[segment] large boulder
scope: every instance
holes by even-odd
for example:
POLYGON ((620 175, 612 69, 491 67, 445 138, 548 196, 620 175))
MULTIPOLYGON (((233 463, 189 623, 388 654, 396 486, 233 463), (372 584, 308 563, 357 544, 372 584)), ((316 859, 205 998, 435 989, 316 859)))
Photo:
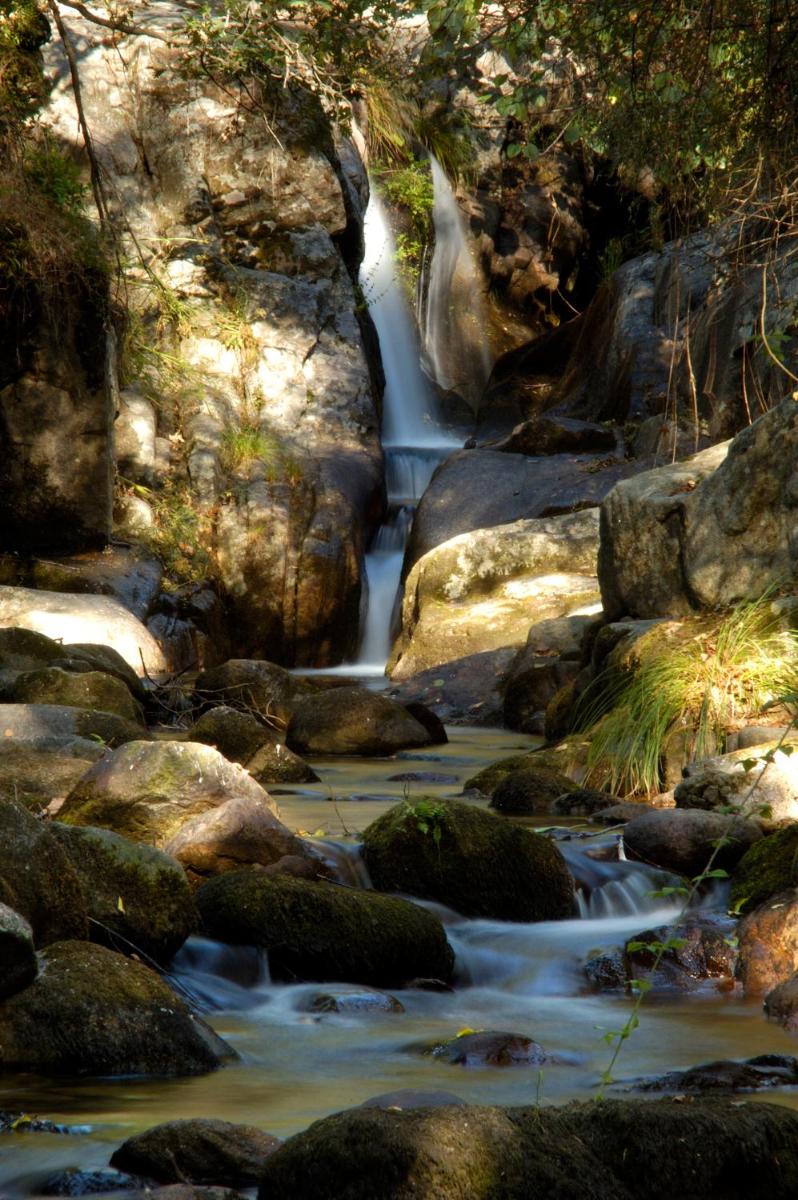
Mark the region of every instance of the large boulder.
POLYGON ((147 738, 146 732, 140 725, 112 713, 63 705, 27 704, 0 704, 0 734, 12 745, 50 752, 76 753, 79 757, 90 758, 96 754, 97 747, 117 747, 134 740, 147 738))
POLYGON ((262 802, 277 816, 276 806, 268 794, 239 765, 230 763, 214 748, 198 743, 166 742, 131 742, 105 757, 89 770, 67 797, 59 813, 59 820, 76 825, 95 825, 112 830, 132 839, 163 847, 188 820, 233 798, 250 798, 262 802))
POLYGON ((452 455, 437 470, 418 507, 407 549, 405 562, 407 571, 428 552, 463 533, 509 524, 524 519, 546 517, 598 505, 616 483, 635 469, 620 459, 606 460, 597 455, 556 455, 540 458, 485 449, 461 451, 452 455))
MULTIPOLYGON (((283 668, 272 663, 253 659, 232 659, 201 672, 195 682, 195 696, 201 702, 210 706, 226 706, 256 716, 273 728, 282 726, 290 717, 296 699, 300 698, 308 692, 308 685, 283 668)), ((211 726, 218 728, 218 718, 210 718, 211 726)))
POLYGON ((562 855, 553 842, 465 803, 417 797, 392 809, 370 825, 364 832, 364 858, 374 887, 437 901, 467 916, 520 921, 555 920, 575 915, 574 885, 562 855))
POLYGON ((452 659, 505 646, 521 646, 526 640, 530 623, 562 617, 600 601, 595 573, 598 548, 598 512, 597 508, 545 519, 525 520, 463 533, 429 551, 414 564, 405 584, 402 608, 402 630, 387 666, 392 679, 402 679, 452 659))
POLYGON ((205 1023, 198 1019, 153 970, 114 952, 87 942, 58 942, 41 952, 39 977, 28 988, 0 1004, 0 1069, 7 1071, 31 1071, 46 1075, 129 1075, 182 1076, 209 1072, 236 1055, 205 1023))
POLYGON ((320 868, 322 862, 313 856, 303 841, 287 829, 264 800, 253 796, 239 796, 226 801, 187 820, 165 845, 165 850, 181 864, 194 884, 208 877, 255 864, 268 866, 288 855, 307 860, 320 868))
POLYGON ((798 407, 791 398, 765 413, 730 442, 710 448, 684 463, 657 469, 618 484, 602 504, 599 576, 605 612, 611 617, 624 613, 644 617, 684 614, 698 608, 716 609, 761 596, 764 590, 794 576, 797 565, 792 516, 793 464, 798 443, 798 407))
POLYGON ((38 947, 66 939, 84 938, 88 936, 87 901, 81 881, 68 856, 48 826, 12 800, 0 800, 0 900, 29 921, 38 947))
POLYGON ((64 670, 59 667, 50 666, 20 674, 14 684, 11 699, 18 703, 59 705, 114 713, 128 721, 142 723, 143 717, 141 709, 124 683, 110 675, 95 671, 76 672, 64 670))
POLYGON ((274 978, 293 980, 340 981, 382 987, 398 987, 416 978, 436 978, 445 982, 451 979, 454 957, 440 922, 432 913, 408 901, 329 883, 311 882, 244 869, 219 876, 200 887, 196 898, 206 935, 219 940, 260 946, 268 951, 270 972, 274 978))
POLYGON ((130 840, 106 829, 72 826, 53 821, 50 828, 67 855, 84 887, 91 939, 127 954, 138 954, 159 964, 167 964, 196 926, 198 920, 186 875, 182 867, 166 853, 130 840))
POLYGON ((738 862, 732 874, 730 900, 733 911, 745 914, 760 906, 777 893, 798 887, 798 824, 790 824, 755 842, 738 862))
POLYGON ((776 740, 763 741, 756 746, 739 750, 687 766, 682 781, 674 788, 674 797, 677 807, 685 809, 718 809, 734 811, 751 818, 761 817, 769 821, 795 821, 798 816, 798 786, 792 754, 798 747, 794 738, 784 741, 786 752, 781 751, 776 740))
POLYGON ((0 1001, 27 987, 35 978, 38 972, 38 965, 34 945, 33 932, 29 923, 21 916, 5 904, 0 903, 0 959, 3 965, 3 973, 0 982, 0 1001))
POLYGON ((297 701, 286 734, 287 746, 300 754, 340 754, 374 756, 389 756, 401 750, 433 744, 438 740, 398 702, 364 688, 354 686, 331 689, 297 701))
POLYGON ((246 1187, 259 1183, 267 1159, 280 1144, 280 1140, 254 1127, 216 1119, 193 1118, 164 1122, 128 1139, 111 1155, 111 1165, 123 1171, 151 1178, 162 1183, 224 1184, 231 1187, 246 1187))
POLYGON ((116 650, 138 675, 156 675, 166 669, 166 662, 158 644, 142 623, 118 601, 108 596, 42 591, 16 587, 0 587, 0 626, 22 627, 65 642, 98 643, 116 650))
POLYGON ((48 806, 51 802, 63 800, 83 775, 104 752, 104 746, 81 739, 58 748, 45 748, 27 743, 17 743, 10 739, 0 742, 0 796, 12 797, 33 811, 38 811, 48 806))
POLYGON ((741 981, 746 995, 762 996, 789 980, 798 969, 798 890, 791 889, 775 895, 745 916, 738 925, 737 934, 739 949, 736 975, 741 981))
POLYGON ((758 823, 732 815, 675 809, 659 809, 652 812, 644 812, 626 824, 623 835, 625 850, 630 857, 691 878, 698 876, 711 864, 713 868, 727 871, 733 868, 749 848, 763 836, 758 823))
POLYGON ((197 720, 188 732, 187 740, 203 743, 214 747, 230 761, 245 765, 262 746, 273 742, 276 736, 274 730, 270 729, 251 712, 223 705, 210 709, 197 720))
POLYGON ((780 1200, 790 1200, 798 1185, 798 1116, 783 1106, 712 1099, 676 1104, 671 1101, 604 1100, 600 1103, 508 1109, 470 1106, 395 1109, 359 1108, 329 1116, 287 1141, 266 1163, 258 1200, 281 1195, 329 1200, 460 1200, 465 1197, 527 1200, 532 1193, 564 1200, 628 1200, 640 1194, 640 1179, 652 1200, 742 1200, 749 1196, 780 1200))

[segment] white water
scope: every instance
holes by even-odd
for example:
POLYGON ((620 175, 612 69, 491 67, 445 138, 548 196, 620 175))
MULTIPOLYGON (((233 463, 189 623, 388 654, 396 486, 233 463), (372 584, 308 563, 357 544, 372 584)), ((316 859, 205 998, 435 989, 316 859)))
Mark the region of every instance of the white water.
POLYGON ((426 278, 422 280, 419 325, 422 332, 425 368, 440 387, 458 392, 476 412, 492 366, 490 351, 486 336, 487 318, 480 276, 476 266, 462 216, 449 181, 434 156, 430 156, 434 195, 433 222, 435 233, 435 248, 426 278))
POLYGON ((435 393, 420 366, 420 352, 415 325, 396 271, 395 244, 386 212, 373 187, 364 222, 365 250, 359 278, 378 335, 385 378, 383 402, 382 440, 385 454, 388 513, 366 558, 367 610, 357 661, 344 669, 357 674, 382 675, 391 648, 392 628, 399 598, 402 562, 415 504, 420 499, 439 463, 461 443, 443 430, 437 418, 435 393))

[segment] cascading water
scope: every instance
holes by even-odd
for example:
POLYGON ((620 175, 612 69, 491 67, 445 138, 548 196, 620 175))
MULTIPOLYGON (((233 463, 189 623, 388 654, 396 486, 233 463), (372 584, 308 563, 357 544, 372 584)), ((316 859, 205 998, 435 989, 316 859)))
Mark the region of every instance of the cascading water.
POLYGON ((437 420, 435 392, 421 370, 419 346, 415 328, 396 269, 395 246, 387 215, 373 187, 364 222, 365 252, 359 278, 378 336, 385 377, 382 435, 386 463, 387 515, 366 557, 366 575, 368 583, 368 607, 358 658, 350 669, 362 674, 382 674, 390 651, 392 618, 399 590, 402 563, 413 512, 437 465, 461 443, 446 433, 437 420))
POLYGON ((434 251, 431 262, 421 281, 419 313, 419 325, 422 334, 425 368, 440 387, 458 392, 476 411, 491 369, 492 363, 486 332, 486 314, 482 294, 482 284, 472 253, 462 216, 448 178, 434 156, 430 156, 434 199, 432 216, 435 235, 434 251))

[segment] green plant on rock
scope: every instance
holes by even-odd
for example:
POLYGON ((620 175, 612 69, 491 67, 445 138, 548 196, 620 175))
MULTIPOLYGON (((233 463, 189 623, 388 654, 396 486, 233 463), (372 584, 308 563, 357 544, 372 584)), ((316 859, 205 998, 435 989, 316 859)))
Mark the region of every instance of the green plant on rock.
POLYGON ((204 582, 214 575, 213 563, 209 549, 210 535, 206 517, 199 511, 188 485, 171 478, 161 491, 156 492, 138 485, 133 489, 150 503, 156 521, 148 539, 152 550, 163 562, 166 574, 165 586, 204 582))
POLYGON ((446 808, 442 803, 437 803, 431 799, 422 797, 412 803, 405 798, 405 811, 409 820, 414 824, 418 832, 425 836, 429 836, 439 852, 447 815, 446 808))
POLYGON ((228 475, 245 475, 257 464, 261 464, 266 479, 273 483, 284 481, 297 484, 303 477, 303 471, 300 463, 277 436, 266 428, 263 423, 245 417, 238 426, 228 427, 223 434, 219 457, 222 468, 228 475))
POLYGON ((582 730, 592 727, 586 777, 591 786, 601 786, 619 794, 656 792, 661 789, 663 760, 667 751, 681 753, 684 762, 722 752, 726 732, 747 715, 758 712, 776 696, 794 691, 798 677, 798 633, 783 628, 772 606, 772 596, 739 605, 722 618, 686 620, 676 643, 665 641, 652 647, 634 670, 616 671, 598 678, 577 706, 575 722, 582 730))

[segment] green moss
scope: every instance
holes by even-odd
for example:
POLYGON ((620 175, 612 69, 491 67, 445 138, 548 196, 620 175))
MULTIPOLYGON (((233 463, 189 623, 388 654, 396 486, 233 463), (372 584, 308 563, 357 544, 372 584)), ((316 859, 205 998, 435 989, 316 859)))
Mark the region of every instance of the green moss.
POLYGON ((790 825, 755 843, 739 861, 732 877, 730 902, 732 909, 746 914, 762 904, 775 894, 798 886, 798 825, 790 825))

